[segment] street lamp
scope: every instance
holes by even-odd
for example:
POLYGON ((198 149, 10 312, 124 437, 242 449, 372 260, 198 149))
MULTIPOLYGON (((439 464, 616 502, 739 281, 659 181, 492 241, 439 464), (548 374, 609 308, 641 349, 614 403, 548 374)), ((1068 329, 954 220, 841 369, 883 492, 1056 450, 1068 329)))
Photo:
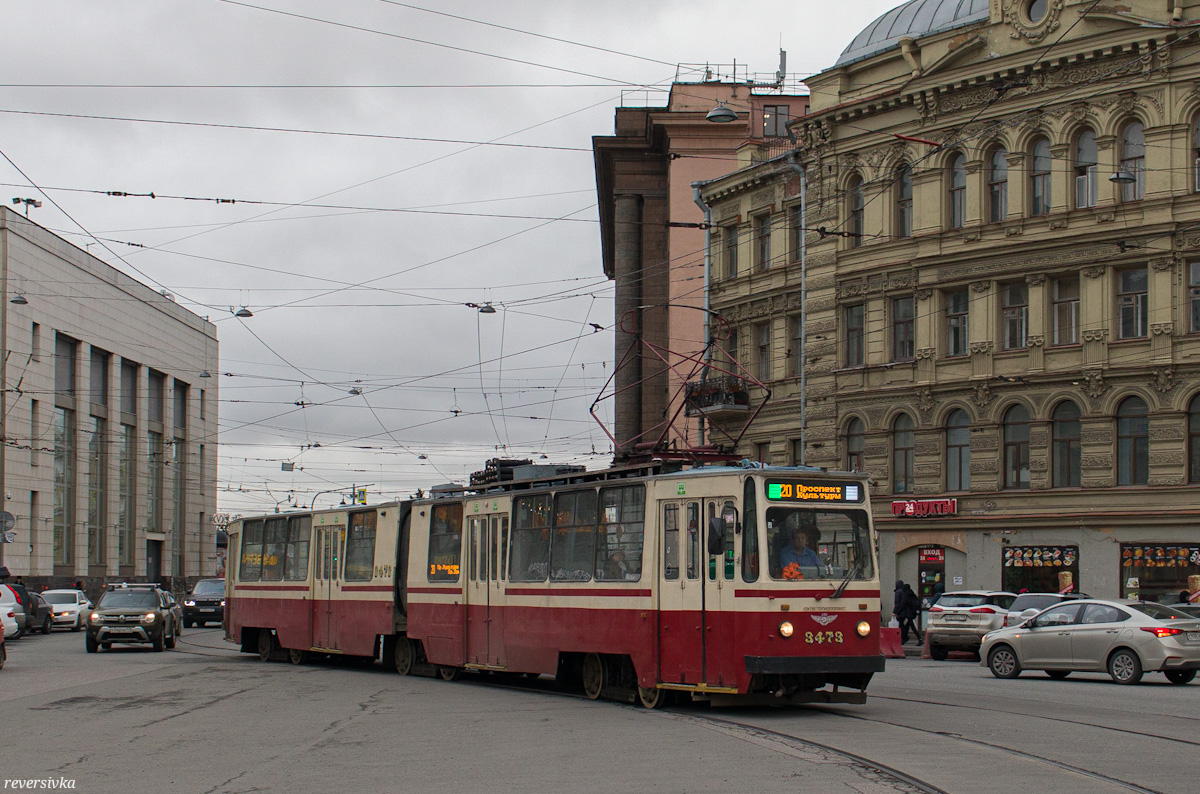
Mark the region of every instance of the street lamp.
POLYGON ((719 123, 729 123, 737 120, 737 113, 726 105, 723 100, 719 100, 717 106, 715 107, 706 114, 706 120, 710 122, 719 123))
POLYGON ((1135 183, 1136 179, 1135 175, 1125 169, 1121 169, 1109 176, 1109 181, 1113 183, 1122 185, 1135 183))

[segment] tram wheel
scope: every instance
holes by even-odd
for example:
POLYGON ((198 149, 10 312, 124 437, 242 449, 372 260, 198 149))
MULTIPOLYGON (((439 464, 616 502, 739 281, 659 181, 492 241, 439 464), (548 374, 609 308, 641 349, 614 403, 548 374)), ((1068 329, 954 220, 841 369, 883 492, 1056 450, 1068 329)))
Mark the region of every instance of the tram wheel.
POLYGON ((441 678, 446 681, 454 681, 458 676, 460 671, 459 668, 451 666, 439 666, 438 671, 441 678))
POLYGON ((668 698, 668 691, 654 687, 642 687, 638 686, 638 696, 640 704, 645 708, 650 709, 657 709, 661 708, 665 705, 668 698))
POLYGON ((261 661, 266 662, 270 660, 271 655, 273 648, 273 638, 271 634, 268 630, 260 630, 258 634, 257 645, 258 654, 261 661))
POLYGON ((290 664, 297 665, 301 665, 306 661, 307 655, 305 651, 301 649, 289 649, 288 653, 290 664))
POLYGON ((581 676, 584 693, 591 700, 599 699, 605 682, 605 666, 600 656, 594 653, 589 653, 584 658, 582 665, 581 676))
POLYGON ((395 641, 394 664, 396 672, 401 675, 409 675, 412 669, 414 662, 414 653, 412 642, 406 637, 397 637, 395 641))

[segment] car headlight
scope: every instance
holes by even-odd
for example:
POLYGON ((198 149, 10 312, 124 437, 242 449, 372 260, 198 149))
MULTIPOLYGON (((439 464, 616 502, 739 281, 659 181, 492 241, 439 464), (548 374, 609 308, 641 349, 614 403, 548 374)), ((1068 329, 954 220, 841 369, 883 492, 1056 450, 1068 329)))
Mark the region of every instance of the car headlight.
POLYGON ((157 617, 156 613, 152 612, 149 612, 142 616, 141 621, 146 624, 152 624, 156 621, 157 617))
POLYGON ((94 612, 89 615, 89 621, 92 623, 99 623, 101 619, 99 613, 94 612))
POLYGON ((222 599, 220 603, 220 605, 223 609, 225 607, 226 603, 224 599, 222 599))
POLYGON ((789 621, 783 621, 779 626, 779 635, 785 638, 790 638, 794 632, 793 624, 789 621))
POLYGON ((856 627, 856 631, 860 637, 867 637, 871 632, 871 627, 870 623, 864 620, 859 622, 856 627))
POLYGON ((197 603, 193 600, 189 599, 184 601, 184 606, 190 607, 194 607, 197 603))

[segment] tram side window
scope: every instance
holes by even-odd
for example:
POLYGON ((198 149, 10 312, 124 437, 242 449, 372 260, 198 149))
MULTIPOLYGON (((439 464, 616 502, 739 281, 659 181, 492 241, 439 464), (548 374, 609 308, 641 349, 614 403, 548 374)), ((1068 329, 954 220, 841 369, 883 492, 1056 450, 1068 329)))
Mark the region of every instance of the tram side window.
POLYGON ((458 582, 462 542, 462 503, 434 505, 431 511, 428 580, 432 582, 458 582))
POLYGON ((555 581, 587 581, 591 579, 597 512, 596 490, 589 489, 581 491, 561 493, 555 497, 554 532, 551 548, 550 578, 555 581))
POLYGON ((307 579, 312 516, 303 516, 289 519, 288 535, 284 571, 284 579, 291 581, 301 581, 307 579))
POLYGON ((551 502, 550 495, 519 497, 514 501, 509 558, 509 582, 543 582, 547 580, 550 560, 551 502))
POLYGON ((373 576, 377 518, 377 514, 373 511, 351 514, 346 544, 344 576, 344 581, 369 581, 373 576))
POLYGON ((759 577, 759 561, 756 498, 757 484, 753 478, 747 477, 744 484, 743 503, 742 554, 742 580, 748 583, 757 581, 759 577))
POLYGON ((285 518, 271 519, 266 522, 265 533, 262 556, 261 579, 265 581, 281 581, 283 577, 284 565, 284 555, 286 551, 287 529, 287 522, 285 518))
POLYGON ((610 581, 640 581, 642 566, 645 515, 645 485, 638 484, 629 486, 609 487, 601 490, 600 524, 596 544, 596 579, 610 581))
POLYGON ((244 524, 242 535, 242 548, 239 572, 239 581, 260 581, 263 555, 262 543, 264 526, 262 521, 251 521, 244 524))
POLYGON ((680 535, 679 528, 679 504, 666 504, 663 508, 663 534, 664 542, 663 565, 664 580, 675 581, 679 578, 680 535))
POLYGON ((700 576, 701 559, 700 544, 700 531, 699 527, 700 517, 700 506, 698 502, 688 502, 687 507, 687 576, 688 580, 697 580, 700 576))

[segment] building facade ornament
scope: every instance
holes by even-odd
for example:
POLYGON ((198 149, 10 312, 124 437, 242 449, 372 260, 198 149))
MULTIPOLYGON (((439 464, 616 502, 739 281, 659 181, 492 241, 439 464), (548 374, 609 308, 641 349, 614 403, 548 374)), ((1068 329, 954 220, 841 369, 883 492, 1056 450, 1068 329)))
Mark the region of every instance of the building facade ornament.
POLYGON ((1087 268, 1082 271, 1085 276, 1092 279, 1098 278, 1104 275, 1106 268, 1102 266, 1096 266, 1094 267, 1087 268))
POLYGON ((1043 273, 1027 274, 1025 278, 1026 283, 1032 286, 1040 285, 1045 282, 1047 276, 1043 273))
POLYGON ((1156 336, 1165 335, 1172 335, 1174 332, 1174 323, 1169 321, 1167 322, 1151 323, 1150 328, 1152 335, 1156 336))
POLYGON ((1177 263, 1177 258, 1173 255, 1149 259, 1149 264, 1153 270, 1161 272, 1171 270, 1177 263))
POLYGON ((1174 389, 1175 385, 1173 366, 1163 366, 1155 369, 1152 381, 1152 384, 1156 391, 1164 394, 1174 389))
POLYGON ((1045 340, 1044 335, 1028 335, 1026 339, 1026 348, 1040 348, 1044 346, 1045 340))
POLYGON ((1086 380, 1085 391, 1094 402, 1104 395, 1111 387, 1104 381, 1104 377, 1102 372, 1098 370, 1089 370, 1084 376, 1086 380))
POLYGON ((993 349, 993 342, 989 340, 987 341, 974 342, 970 343, 970 351, 972 354, 983 355, 990 354, 993 349))
POLYGON ((1108 329, 1104 328, 1097 329, 1088 329, 1083 331, 1082 336, 1085 342, 1102 342, 1106 340, 1108 335, 1108 329))
POLYGON ((991 287, 991 281, 978 281, 972 283, 970 286, 971 290, 976 293, 985 293, 989 291, 991 287))
POLYGON ((929 347, 929 348, 918 348, 915 355, 916 360, 920 361, 923 360, 932 360, 935 356, 936 352, 936 348, 929 347))
POLYGON ((989 385, 986 382, 978 384, 975 388, 971 399, 975 404, 981 408, 986 408, 992 401, 994 396, 989 385))
POLYGON ((919 412, 924 416, 930 414, 936 406, 936 402, 933 395, 932 391, 928 386, 918 391, 916 397, 916 404, 919 412))

